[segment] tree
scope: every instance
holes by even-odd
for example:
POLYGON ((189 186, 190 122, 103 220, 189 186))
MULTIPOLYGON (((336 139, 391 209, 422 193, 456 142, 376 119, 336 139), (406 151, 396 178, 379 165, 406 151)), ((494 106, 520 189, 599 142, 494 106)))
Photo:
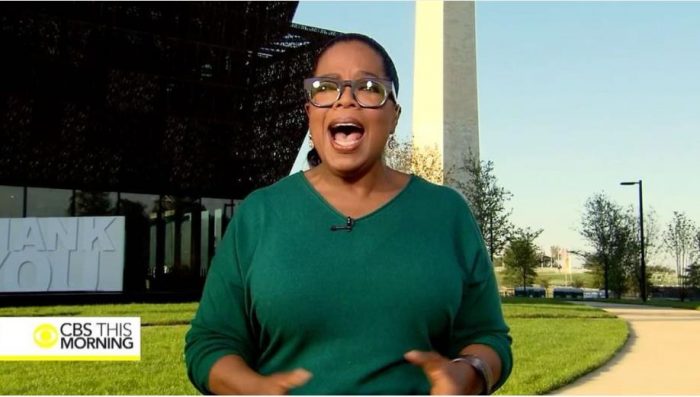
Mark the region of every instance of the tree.
POLYGON ((686 268, 685 277, 686 277, 685 284, 690 288, 700 288, 700 263, 694 263, 686 268))
POLYGON ((651 266, 647 266, 647 273, 649 277, 650 281, 647 290, 650 291, 652 290, 652 286, 656 284, 663 285, 668 285, 670 280, 675 278, 675 271, 668 267, 659 265, 653 265, 651 266))
MULTIPOLYGON (((629 206, 625 214, 629 225, 632 238, 628 242, 628 251, 623 261, 625 272, 629 275, 628 288, 635 291, 640 292, 642 283, 640 237, 639 220, 638 213, 633 206, 629 206)), ((656 213, 652 208, 644 213, 644 245, 645 259, 647 270, 645 273, 645 285, 651 286, 651 273, 648 269, 648 265, 660 251, 658 223, 656 213)))
MULTIPOLYGON (((686 277, 687 285, 692 288, 700 289, 700 255, 698 255, 695 262, 686 269, 686 277)), ((700 254, 700 230, 698 230, 695 236, 694 241, 696 253, 700 254)))
POLYGON ((541 234, 542 230, 534 231, 526 230, 518 230, 514 238, 510 240, 504 254, 503 260, 505 267, 505 279, 514 285, 521 283, 525 287, 532 284, 537 276, 536 267, 539 265, 540 259, 537 248, 533 241, 541 234))
POLYGON ((421 147, 414 147, 413 154, 411 160, 411 169, 414 174, 422 177, 434 183, 441 184, 443 183, 444 175, 442 156, 436 146, 429 147, 425 146, 421 147))
POLYGON ((98 216, 111 214, 113 210, 109 197, 109 193, 105 192, 77 191, 71 197, 67 214, 71 216, 98 216))
POLYGON ((390 167, 406 173, 412 173, 432 182, 439 184, 443 184, 443 172, 442 157, 436 146, 430 147, 425 146, 415 147, 409 142, 402 142, 397 144, 396 148, 388 150, 385 159, 386 164, 390 167))
POLYGON ((385 156, 384 160, 386 165, 401 172, 412 173, 412 169, 411 165, 413 156, 413 146, 407 142, 398 142, 395 148, 390 148, 385 151, 385 156))
POLYGON ((509 219, 512 211, 505 208, 505 203, 513 197, 510 192, 499 186, 494 171, 494 165, 492 161, 479 161, 471 153, 465 156, 461 170, 465 171, 470 179, 466 181, 453 178, 454 168, 443 172, 442 157, 437 147, 415 147, 408 143, 403 142, 398 144, 396 148, 388 150, 385 160, 387 165, 397 170, 418 175, 435 183, 441 183, 445 182, 463 193, 469 202, 472 211, 478 224, 484 240, 491 254, 491 259, 502 252, 506 245, 514 227, 509 219))
POLYGON ((512 198, 512 194, 504 188, 500 186, 494 172, 494 163, 490 161, 479 161, 471 153, 465 157, 461 170, 465 171, 469 177, 468 181, 452 179, 450 172, 446 177, 448 183, 463 193, 468 200, 492 258, 502 252, 508 242, 514 228, 510 220, 511 210, 506 208, 506 203, 512 198))
POLYGON ((627 282, 629 265, 631 248, 634 237, 634 230, 629 218, 624 212, 622 207, 613 202, 603 193, 593 195, 587 200, 584 206, 580 233, 592 248, 592 252, 586 252, 582 253, 586 261, 595 273, 602 271, 605 296, 608 299, 610 289, 620 296, 627 288, 627 282))
MULTIPOLYGON (((687 285, 692 288, 700 289, 700 255, 698 255, 695 262, 686 269, 686 277, 687 285)), ((700 254, 700 230, 697 230, 694 240, 696 254, 700 254)))
MULTIPOLYGON (((628 261, 626 263, 628 273, 632 275, 630 282, 630 287, 637 291, 641 291, 641 284, 642 280, 641 273, 641 260, 639 220, 638 213, 631 205, 627 210, 628 221, 632 229, 632 233, 635 238, 630 241, 628 261)), ((664 246, 660 243, 658 223, 656 213, 652 207, 644 215, 644 247, 646 267, 646 278, 647 292, 651 283, 651 271, 649 271, 649 265, 661 251, 664 246)))
POLYGON ((685 272, 687 267, 692 263, 697 251, 696 243, 693 241, 697 239, 698 230, 694 222, 681 212, 674 211, 673 219, 671 220, 663 234, 664 243, 668 252, 675 258, 678 284, 680 288, 680 297, 683 302, 685 298, 685 272))
MULTIPOLYGON (((656 211, 652 208, 644 211, 645 256, 647 264, 653 262, 656 256, 657 256, 662 252, 664 247, 658 222, 658 217, 656 211)), ((638 233, 638 215, 633 215, 637 221, 635 224, 635 232, 638 233)), ((633 213, 633 208, 630 207, 629 211, 633 213)))
POLYGON ((537 279, 538 284, 543 288, 545 289, 545 290, 549 288, 550 284, 550 279, 546 277, 540 276, 537 279))

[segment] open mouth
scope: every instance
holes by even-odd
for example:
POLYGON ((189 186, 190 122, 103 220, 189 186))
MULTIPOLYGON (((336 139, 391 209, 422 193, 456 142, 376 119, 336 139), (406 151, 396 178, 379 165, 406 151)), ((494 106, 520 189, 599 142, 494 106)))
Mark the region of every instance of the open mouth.
POLYGON ((333 145, 337 148, 343 150, 350 150, 356 148, 364 135, 365 130, 363 125, 356 120, 338 120, 333 122, 329 126, 329 131, 331 135, 333 145))

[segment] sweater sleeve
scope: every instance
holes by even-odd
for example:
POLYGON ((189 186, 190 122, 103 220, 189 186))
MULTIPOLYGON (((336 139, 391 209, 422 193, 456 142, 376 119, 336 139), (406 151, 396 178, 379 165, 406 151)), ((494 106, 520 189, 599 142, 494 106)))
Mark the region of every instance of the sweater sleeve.
POLYGON ((208 383, 210 370, 216 361, 227 355, 238 355, 250 365, 255 362, 253 338, 245 308, 245 300, 244 283, 240 268, 238 251, 236 245, 237 219, 235 215, 217 249, 207 276, 199 306, 185 339, 185 354, 188 376, 195 387, 204 394, 211 394, 208 383))
POLYGON ((512 338, 509 334, 509 328, 504 320, 499 293, 493 267, 489 258, 480 232, 471 212, 468 208, 460 237, 464 244, 472 248, 464 250, 467 273, 465 275, 461 305, 455 318, 451 351, 455 357, 465 347, 472 344, 482 344, 491 347, 500 357, 502 364, 501 377, 494 386, 493 391, 497 390, 506 380, 511 373, 513 362, 511 347, 512 338))

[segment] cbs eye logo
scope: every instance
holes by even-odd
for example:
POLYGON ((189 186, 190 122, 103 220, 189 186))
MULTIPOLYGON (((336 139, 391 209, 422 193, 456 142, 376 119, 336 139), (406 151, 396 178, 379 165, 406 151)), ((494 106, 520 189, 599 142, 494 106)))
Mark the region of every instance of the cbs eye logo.
POLYGON ((53 347, 57 342, 59 338, 59 334, 57 330, 53 325, 49 324, 41 324, 35 328, 33 335, 34 342, 40 347, 46 349, 53 347))

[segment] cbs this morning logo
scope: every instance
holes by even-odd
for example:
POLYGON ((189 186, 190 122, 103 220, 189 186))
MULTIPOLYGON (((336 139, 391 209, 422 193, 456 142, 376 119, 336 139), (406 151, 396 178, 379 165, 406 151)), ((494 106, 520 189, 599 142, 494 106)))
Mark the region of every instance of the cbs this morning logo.
POLYGON ((132 361, 140 360, 140 318, 136 317, 24 317, 0 317, 0 360, 109 360, 132 361))
POLYGON ((59 339, 58 331, 53 325, 49 324, 41 324, 35 329, 33 337, 34 337, 34 342, 40 347, 46 349, 53 347, 59 339))

